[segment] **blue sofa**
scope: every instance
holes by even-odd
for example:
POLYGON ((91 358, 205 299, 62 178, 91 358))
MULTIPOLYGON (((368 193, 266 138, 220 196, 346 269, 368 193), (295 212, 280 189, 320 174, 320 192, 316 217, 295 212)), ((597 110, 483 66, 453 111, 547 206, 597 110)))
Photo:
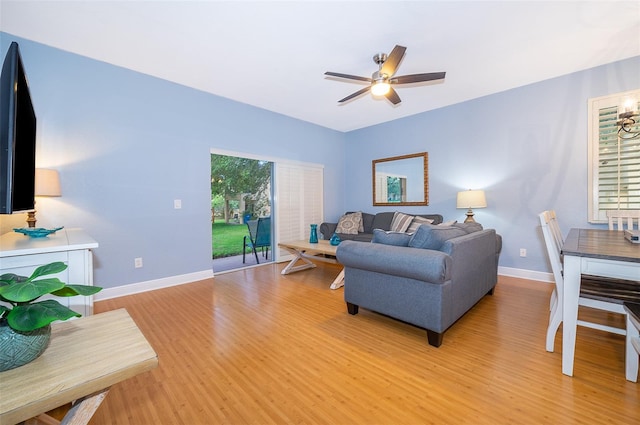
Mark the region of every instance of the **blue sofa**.
POLYGON ((386 233, 378 230, 374 231, 373 243, 344 240, 337 249, 337 259, 345 266, 344 295, 348 312, 353 315, 357 314, 359 307, 378 312, 414 325, 426 329, 429 344, 436 347, 441 345, 445 331, 487 294, 491 295, 497 282, 497 267, 503 239, 492 229, 480 229, 461 224, 450 226, 423 225, 412 235, 386 233))

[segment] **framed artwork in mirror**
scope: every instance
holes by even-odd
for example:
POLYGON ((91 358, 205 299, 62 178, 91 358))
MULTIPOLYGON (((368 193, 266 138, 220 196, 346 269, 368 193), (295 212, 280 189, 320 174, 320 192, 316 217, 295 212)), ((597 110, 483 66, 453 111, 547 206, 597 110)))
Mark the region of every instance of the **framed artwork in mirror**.
POLYGON ((372 167, 373 206, 428 206, 428 152, 372 160, 372 167))

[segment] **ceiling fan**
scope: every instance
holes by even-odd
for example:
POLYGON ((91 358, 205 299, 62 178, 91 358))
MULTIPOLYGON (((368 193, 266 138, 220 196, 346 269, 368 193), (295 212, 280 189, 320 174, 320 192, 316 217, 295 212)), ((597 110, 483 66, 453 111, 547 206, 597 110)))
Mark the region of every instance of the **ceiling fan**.
POLYGON ((384 96, 395 105, 402 101, 392 85, 397 84, 404 84, 426 82, 430 81, 441 80, 445 78, 445 72, 428 73, 414 74, 394 77, 400 62, 404 56, 406 49, 404 46, 396 45, 389 55, 382 53, 377 54, 373 56, 373 60, 379 67, 378 71, 374 72, 371 78, 332 72, 325 72, 325 75, 353 80, 369 82, 370 85, 338 101, 342 103, 359 96, 369 91, 375 96, 384 96))

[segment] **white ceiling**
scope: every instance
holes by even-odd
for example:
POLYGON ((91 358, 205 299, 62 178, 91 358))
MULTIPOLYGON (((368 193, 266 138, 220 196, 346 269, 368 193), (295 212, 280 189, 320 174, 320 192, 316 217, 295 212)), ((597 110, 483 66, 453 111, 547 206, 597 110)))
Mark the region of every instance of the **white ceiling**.
POLYGON ((14 35, 306 121, 341 131, 347 131, 377 124, 626 58, 640 55, 640 1, 380 1, 158 1, 66 1, 0 0, 0 30, 14 35), (362 88, 361 84, 325 78, 325 70, 369 77, 377 68, 372 59, 374 53, 390 51, 395 44, 406 45, 407 51, 397 75, 446 71, 445 83, 395 87, 403 102, 395 107, 385 99, 376 99, 367 94, 341 106, 336 101, 362 88))

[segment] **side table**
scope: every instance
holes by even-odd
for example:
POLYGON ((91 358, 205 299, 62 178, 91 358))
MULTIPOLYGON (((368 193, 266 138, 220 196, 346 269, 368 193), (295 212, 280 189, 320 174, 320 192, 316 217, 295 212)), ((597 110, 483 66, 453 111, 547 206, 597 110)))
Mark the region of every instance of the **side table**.
POLYGON ((157 355, 126 310, 120 309, 77 319, 53 324, 50 345, 41 356, 29 364, 0 373, 0 423, 4 425, 16 424, 73 401, 77 401, 61 423, 82 424, 87 423, 106 395, 110 386, 156 367, 158 363, 157 355))

